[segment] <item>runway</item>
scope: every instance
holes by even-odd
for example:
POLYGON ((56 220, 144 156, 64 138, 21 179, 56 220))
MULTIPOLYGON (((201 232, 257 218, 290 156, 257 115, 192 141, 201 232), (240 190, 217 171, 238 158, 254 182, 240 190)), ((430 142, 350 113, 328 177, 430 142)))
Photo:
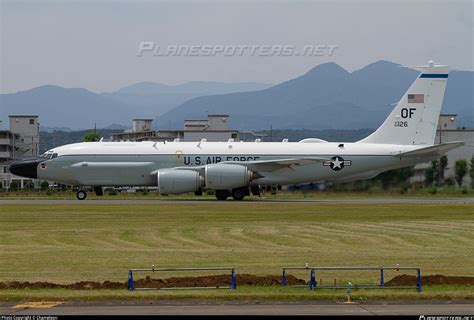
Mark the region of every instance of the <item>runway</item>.
POLYGON ((230 200, 224 201, 210 200, 206 199, 200 200, 163 200, 159 199, 141 200, 111 200, 107 199, 101 200, 88 200, 80 201, 75 199, 59 200, 51 200, 47 199, 41 200, 0 200, 0 204, 35 204, 39 205, 44 204, 52 205, 56 204, 79 205, 100 205, 123 204, 196 204, 222 205, 224 204, 241 205, 263 203, 306 203, 323 204, 327 203, 344 204, 371 204, 400 203, 443 204, 447 203, 456 204, 470 204, 474 203, 474 198, 353 198, 331 199, 316 199, 254 199, 242 201, 236 201, 230 200))
POLYGON ((443 302, 415 302, 390 304, 380 303, 347 304, 330 302, 318 302, 270 303, 262 302, 258 303, 246 302, 217 302, 175 301, 132 301, 120 302, 116 301, 94 302, 85 302, 71 301, 49 308, 15 308, 16 302, 0 303, 0 314, 13 316, 26 315, 149 315, 356 315, 360 316, 377 315, 474 315, 474 302, 447 303, 443 302))

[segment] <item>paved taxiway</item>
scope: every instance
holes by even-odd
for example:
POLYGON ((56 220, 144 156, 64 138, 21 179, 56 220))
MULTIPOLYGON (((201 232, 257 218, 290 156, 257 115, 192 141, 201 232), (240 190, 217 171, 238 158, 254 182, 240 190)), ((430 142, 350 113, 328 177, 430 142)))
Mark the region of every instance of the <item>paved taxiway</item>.
POLYGON ((412 303, 383 304, 379 303, 348 304, 325 302, 279 303, 259 303, 228 302, 224 303, 214 302, 185 302, 135 301, 121 302, 69 302, 50 308, 14 308, 15 302, 0 303, 0 315, 69 315, 73 314, 90 315, 116 315, 120 314, 139 315, 170 315, 174 314, 185 315, 317 315, 439 315, 474 315, 474 302, 452 303, 428 303, 424 302, 412 303))
POLYGON ((0 200, 0 204, 89 204, 102 204, 106 205, 115 204, 201 204, 220 205, 228 203, 235 204, 276 203, 317 203, 360 204, 372 204, 395 203, 431 203, 435 204, 452 203, 458 203, 462 204, 469 203, 474 203, 474 198, 361 198, 354 199, 346 198, 341 199, 253 199, 246 201, 234 201, 230 200, 226 201, 209 200, 205 199, 201 200, 163 200, 159 199, 151 200, 111 200, 107 199, 101 200, 87 200, 81 201, 73 199, 65 200, 0 200))

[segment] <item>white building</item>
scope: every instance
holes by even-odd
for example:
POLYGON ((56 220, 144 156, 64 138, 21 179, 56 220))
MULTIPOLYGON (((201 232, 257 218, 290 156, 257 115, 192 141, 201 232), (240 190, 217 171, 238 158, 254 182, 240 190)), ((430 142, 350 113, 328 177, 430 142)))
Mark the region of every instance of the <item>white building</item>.
POLYGON ((9 115, 9 130, 0 130, 0 185, 7 189, 12 181, 17 181, 22 188, 24 183, 30 180, 10 174, 9 169, 9 164, 12 160, 23 157, 34 157, 39 155, 39 130, 38 115, 9 115))
POLYGON ((143 132, 152 131, 153 129, 153 119, 145 118, 146 119, 140 118, 136 118, 138 119, 133 119, 132 124, 132 131, 135 132, 143 132))
POLYGON ((182 136, 182 141, 199 141, 202 139, 207 139, 207 141, 227 141, 230 139, 239 140, 239 131, 235 130, 229 130, 228 123, 229 115, 208 115, 208 119, 204 120, 185 120, 184 130, 179 132, 182 136))
POLYGON ((184 130, 152 130, 153 124, 153 119, 134 119, 132 129, 119 133, 112 133, 112 141, 121 141, 125 140, 140 141, 171 141, 175 139, 178 139, 182 141, 199 141, 202 139, 206 139, 209 141, 227 141, 230 139, 238 140, 240 135, 238 130, 232 130, 228 128, 229 115, 208 115, 208 119, 192 120, 185 120, 184 126, 184 130))
POLYGON ((153 119, 140 119, 136 118, 138 119, 133 119, 132 124, 132 128, 119 133, 112 133, 112 141, 142 141, 153 140, 154 137, 156 137, 156 131, 153 130, 153 119))

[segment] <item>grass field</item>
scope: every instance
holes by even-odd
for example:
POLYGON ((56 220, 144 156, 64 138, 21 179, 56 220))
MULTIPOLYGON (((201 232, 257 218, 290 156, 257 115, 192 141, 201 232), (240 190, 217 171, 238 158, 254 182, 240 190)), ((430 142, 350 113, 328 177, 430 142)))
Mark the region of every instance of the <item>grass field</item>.
MULTIPOLYGON (((437 189, 429 188, 423 188, 415 190, 410 190, 402 193, 397 188, 391 191, 378 189, 362 192, 353 191, 349 192, 337 191, 339 192, 309 190, 279 191, 277 193, 265 192, 259 197, 246 197, 246 200, 269 199, 303 199, 307 198, 314 199, 343 199, 351 198, 355 199, 362 198, 441 198, 472 198, 474 195, 474 189, 470 188, 456 188, 446 187, 437 189)), ((64 199, 75 199, 76 193, 70 190, 65 191, 51 190, 10 190, 0 189, 0 200, 47 199, 51 200, 64 199)), ((158 193, 153 191, 147 192, 121 192, 114 195, 109 195, 106 191, 104 196, 96 197, 93 192, 88 192, 88 200, 99 200, 122 199, 158 199, 169 200, 173 199, 188 200, 204 200, 215 199, 215 195, 204 195, 198 198, 192 194, 187 194, 175 196, 162 196, 158 193)))
MULTIPOLYGON (((189 299, 210 300, 291 301, 318 300, 346 301, 346 290, 325 290, 313 291, 302 288, 283 288, 275 286, 261 286, 257 287, 247 286, 240 286, 235 290, 188 290, 166 291, 137 291, 115 290, 78 290, 56 289, 34 289, 12 290, 0 290, 0 301, 17 301, 21 300, 36 301, 81 300, 79 301, 110 300, 153 300, 157 299, 164 300, 189 299)), ((400 290, 392 289, 352 290, 351 296, 352 300, 367 300, 371 301, 380 300, 391 301, 414 300, 447 300, 458 301, 474 299, 474 293, 471 286, 426 286, 421 293, 408 289, 400 290)))
MULTIPOLYGON (((217 204, 103 205, 94 203, 78 205, 26 205, 0 204, 0 281, 45 281, 57 283, 69 283, 86 280, 103 281, 126 281, 128 268, 164 267, 234 266, 239 273, 262 274, 280 274, 282 266, 302 266, 306 263, 321 266, 352 265, 421 266, 423 274, 463 275, 474 276, 474 204, 361 204, 265 203, 247 202, 236 205, 229 202, 217 204)), ((54 295, 81 297, 127 295, 135 293, 117 290, 80 291, 43 289, 45 290, 0 290, 0 299, 54 295)), ((322 273, 316 278, 348 280, 355 282, 376 282, 378 273, 345 273, 322 273)), ((444 295, 474 298, 470 289, 463 286, 427 289, 435 297, 444 295)), ((274 288, 267 288, 260 293, 251 288, 243 289, 230 294, 261 296, 269 295, 287 297, 289 292, 274 288)), ((204 296, 198 293, 137 293, 134 297, 146 295, 204 296)), ((379 294, 405 296, 406 289, 384 293, 367 291, 369 297, 377 298, 379 294)), ((229 291, 215 291, 214 297, 221 295, 229 296, 229 291)), ((294 275, 307 278, 306 273, 294 275)), ((388 273, 387 280, 395 275, 388 273)))

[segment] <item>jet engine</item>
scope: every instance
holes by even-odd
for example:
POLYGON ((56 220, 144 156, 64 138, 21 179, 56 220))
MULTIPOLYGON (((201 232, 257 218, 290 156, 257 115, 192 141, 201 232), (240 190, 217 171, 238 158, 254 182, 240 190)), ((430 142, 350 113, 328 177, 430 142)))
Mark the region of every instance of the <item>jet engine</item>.
POLYGON ((226 189, 230 189, 240 187, 247 186, 254 177, 254 173, 245 166, 236 164, 211 164, 205 166, 205 177, 204 175, 205 186, 208 188, 220 190, 226 189))
POLYGON ((166 169, 157 171, 157 181, 159 192, 163 194, 178 194, 196 191, 200 189, 202 183, 202 179, 198 172, 190 170, 185 170, 166 169))

